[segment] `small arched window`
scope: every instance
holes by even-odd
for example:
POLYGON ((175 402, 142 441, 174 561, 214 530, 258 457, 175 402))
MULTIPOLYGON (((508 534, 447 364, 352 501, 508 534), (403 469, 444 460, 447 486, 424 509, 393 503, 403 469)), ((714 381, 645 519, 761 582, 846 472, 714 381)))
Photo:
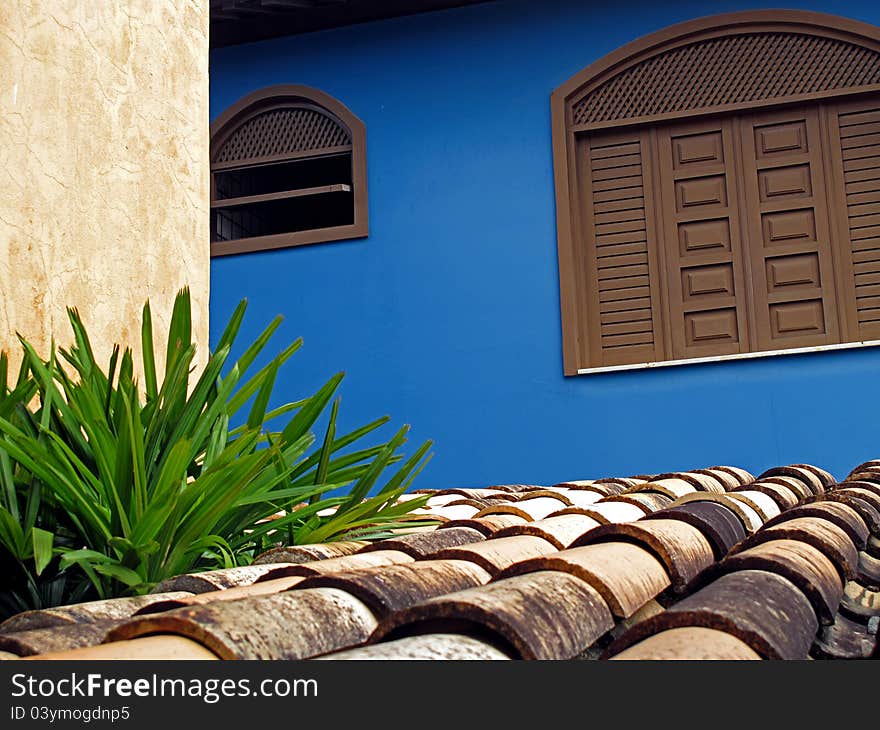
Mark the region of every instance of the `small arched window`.
POLYGON ((301 85, 278 85, 259 90, 237 101, 214 122, 211 131, 211 256, 219 256, 368 236, 365 146, 365 127, 344 104, 317 90, 301 85))

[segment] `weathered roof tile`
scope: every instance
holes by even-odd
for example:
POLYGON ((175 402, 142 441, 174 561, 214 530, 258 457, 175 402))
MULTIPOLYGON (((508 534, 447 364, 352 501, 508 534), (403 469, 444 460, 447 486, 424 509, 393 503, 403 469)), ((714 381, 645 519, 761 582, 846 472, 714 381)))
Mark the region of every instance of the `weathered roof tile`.
POLYGON ((471 561, 493 575, 516 563, 541 555, 545 555, 556 551, 555 545, 542 538, 530 535, 518 535, 509 537, 503 537, 463 546, 443 549, 432 556, 437 560, 450 559, 471 561))
POLYGON ((607 655, 612 656, 654 634, 674 628, 701 627, 720 630, 739 639, 764 658, 775 659, 805 659, 819 625, 812 606, 802 592, 788 580, 776 574, 758 570, 742 570, 722 576, 701 590, 670 607, 666 611, 635 626, 609 648, 607 655))
POLYGON ((339 557, 354 553, 366 546, 368 543, 360 541, 338 541, 336 542, 313 545, 302 545, 278 547, 265 552, 255 558, 254 564, 283 563, 302 563, 331 558, 339 557))
POLYGON ((811 603, 821 624, 831 623, 843 596, 843 582, 836 567, 822 552, 804 542, 788 539, 774 539, 733 554, 706 572, 711 576, 734 571, 757 570, 775 573, 785 578, 798 587, 811 603))
POLYGON ((480 532, 470 527, 455 527, 448 529, 436 530, 384 540, 369 544, 359 552, 363 553, 390 550, 403 552, 415 559, 419 559, 435 553, 443 549, 482 541, 486 537, 480 532))
POLYGON ((377 625, 375 617, 365 604, 347 592, 332 588, 315 588, 307 590, 297 590, 257 597, 184 608, 137 618, 116 627, 108 636, 109 640, 130 639, 151 634, 166 633, 181 635, 200 643, 222 659, 303 659, 365 642, 377 625))
POLYGON ((377 567, 312 577, 305 580, 298 588, 302 590, 325 587, 338 588, 356 597, 365 603, 378 619, 431 598, 485 584, 491 580, 491 575, 474 562, 463 560, 448 560, 426 560, 421 562, 377 567))
POLYGON ((599 592, 615 616, 625 618, 630 616, 646 603, 670 586, 670 579, 662 563, 644 548, 629 543, 611 542, 574 548, 518 563, 503 573, 499 578, 539 571, 556 571, 568 573, 586 582, 599 592))
POLYGON ((514 655, 524 659, 570 659, 578 655, 612 627, 613 621, 606 605, 598 593, 582 581, 565 573, 548 571, 528 574, 496 582, 483 587, 462 591, 433 599, 393 615, 380 626, 374 639, 386 637, 393 638, 410 633, 429 633, 433 626, 465 625, 497 637, 497 642, 509 646, 514 655))
POLYGON ((648 637, 612 657, 613 660, 759 660, 761 656, 751 649, 748 644, 732 635, 719 630, 697 626, 668 629, 648 637))
POLYGON ((598 543, 619 541, 632 542, 644 548, 661 560, 672 582, 673 589, 680 591, 701 572, 714 563, 714 556, 711 544, 699 529, 681 520, 667 519, 658 519, 602 526, 587 533, 573 543, 572 547, 576 547, 598 543))
POLYGON ((177 600, 193 595, 185 591, 93 601, 67 606, 22 612, 0 623, 0 634, 39 629, 81 623, 89 623, 101 620, 115 620, 128 618, 144 607, 169 600, 177 600))
POLYGON ((699 529, 712 546, 716 560, 724 557, 733 546, 745 538, 747 533, 740 518, 727 506, 721 503, 708 501, 694 501, 671 506, 646 517, 647 520, 660 519, 675 519, 683 521, 699 529))

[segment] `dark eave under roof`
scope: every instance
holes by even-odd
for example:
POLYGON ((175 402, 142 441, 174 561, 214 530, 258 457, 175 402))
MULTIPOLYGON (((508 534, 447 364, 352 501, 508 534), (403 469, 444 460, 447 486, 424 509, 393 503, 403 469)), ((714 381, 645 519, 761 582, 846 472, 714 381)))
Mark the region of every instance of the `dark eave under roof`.
POLYGON ((398 16, 414 14, 486 2, 486 0, 239 0, 210 0, 210 42, 212 48, 234 45, 398 16))

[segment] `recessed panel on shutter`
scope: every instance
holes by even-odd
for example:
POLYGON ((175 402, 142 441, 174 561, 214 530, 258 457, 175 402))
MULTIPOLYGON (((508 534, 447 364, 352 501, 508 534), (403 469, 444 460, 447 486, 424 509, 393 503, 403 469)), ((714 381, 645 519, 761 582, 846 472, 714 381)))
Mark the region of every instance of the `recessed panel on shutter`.
POLYGON ((657 135, 663 226, 663 242, 667 265, 667 293, 674 359, 680 359, 731 354, 748 351, 748 329, 745 305, 739 220, 737 214, 738 201, 731 128, 728 121, 714 120, 660 128, 657 135))
POLYGON ((858 338, 862 340, 880 340, 880 101, 875 96, 873 100, 839 105, 837 112, 837 130, 841 149, 835 151, 835 164, 842 168, 843 192, 845 199, 845 227, 848 232, 854 285, 858 338))
POLYGON ((798 107, 790 111, 743 116, 739 122, 742 142, 745 234, 748 240, 758 350, 774 350, 836 343, 840 341, 835 280, 832 260, 825 173, 817 107, 798 107))
POLYGON ((582 138, 581 168, 586 256, 584 274, 588 282, 584 319, 588 323, 585 335, 585 358, 593 367, 651 362, 663 359, 662 345, 658 336, 659 308, 656 275, 656 263, 649 254, 649 239, 653 237, 653 225, 646 205, 646 179, 644 139, 638 133, 629 135, 598 135, 582 138))

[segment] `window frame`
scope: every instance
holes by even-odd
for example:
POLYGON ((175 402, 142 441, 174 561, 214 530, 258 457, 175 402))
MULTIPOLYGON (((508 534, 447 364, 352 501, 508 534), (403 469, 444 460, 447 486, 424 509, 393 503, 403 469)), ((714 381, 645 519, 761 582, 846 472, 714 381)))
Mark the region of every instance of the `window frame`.
MULTIPOLYGON (((786 32, 844 41, 880 54, 880 28, 868 24, 824 14, 805 11, 746 11, 703 18, 672 26, 623 46, 585 69, 554 91, 551 97, 551 117, 556 198, 557 234, 564 374, 570 375, 763 356, 873 345, 876 341, 854 341, 770 351, 757 351, 683 359, 671 359, 620 365, 598 365, 588 356, 590 338, 596 339, 589 320, 598 317, 587 308, 586 276, 590 270, 589 254, 585 249, 585 227, 591 225, 591 213, 584 208, 584 193, 579 183, 583 165, 577 154, 578 148, 590 135, 617 129, 635 131, 657 129, 659 124, 674 123, 686 119, 699 119, 726 113, 762 112, 812 102, 856 99, 880 91, 880 84, 873 83, 852 87, 755 100, 621 119, 602 119, 594 123, 576 123, 573 107, 603 85, 638 63, 683 46, 735 33, 786 32)), ((661 298, 668 298, 668 292, 660 291, 661 298)))
POLYGON ((368 209, 368 192, 366 168, 366 132, 364 123, 343 103, 322 91, 304 85, 282 84, 262 88, 239 99, 218 116, 210 127, 210 198, 212 219, 217 202, 215 174, 233 169, 251 167, 263 164, 313 158, 350 151, 353 201, 353 223, 343 225, 220 241, 210 240, 210 258, 314 244, 364 238, 369 235, 368 209), (241 126, 256 116, 271 110, 290 107, 310 108, 328 117, 347 131, 351 139, 351 145, 219 163, 212 162, 231 135, 241 126))

